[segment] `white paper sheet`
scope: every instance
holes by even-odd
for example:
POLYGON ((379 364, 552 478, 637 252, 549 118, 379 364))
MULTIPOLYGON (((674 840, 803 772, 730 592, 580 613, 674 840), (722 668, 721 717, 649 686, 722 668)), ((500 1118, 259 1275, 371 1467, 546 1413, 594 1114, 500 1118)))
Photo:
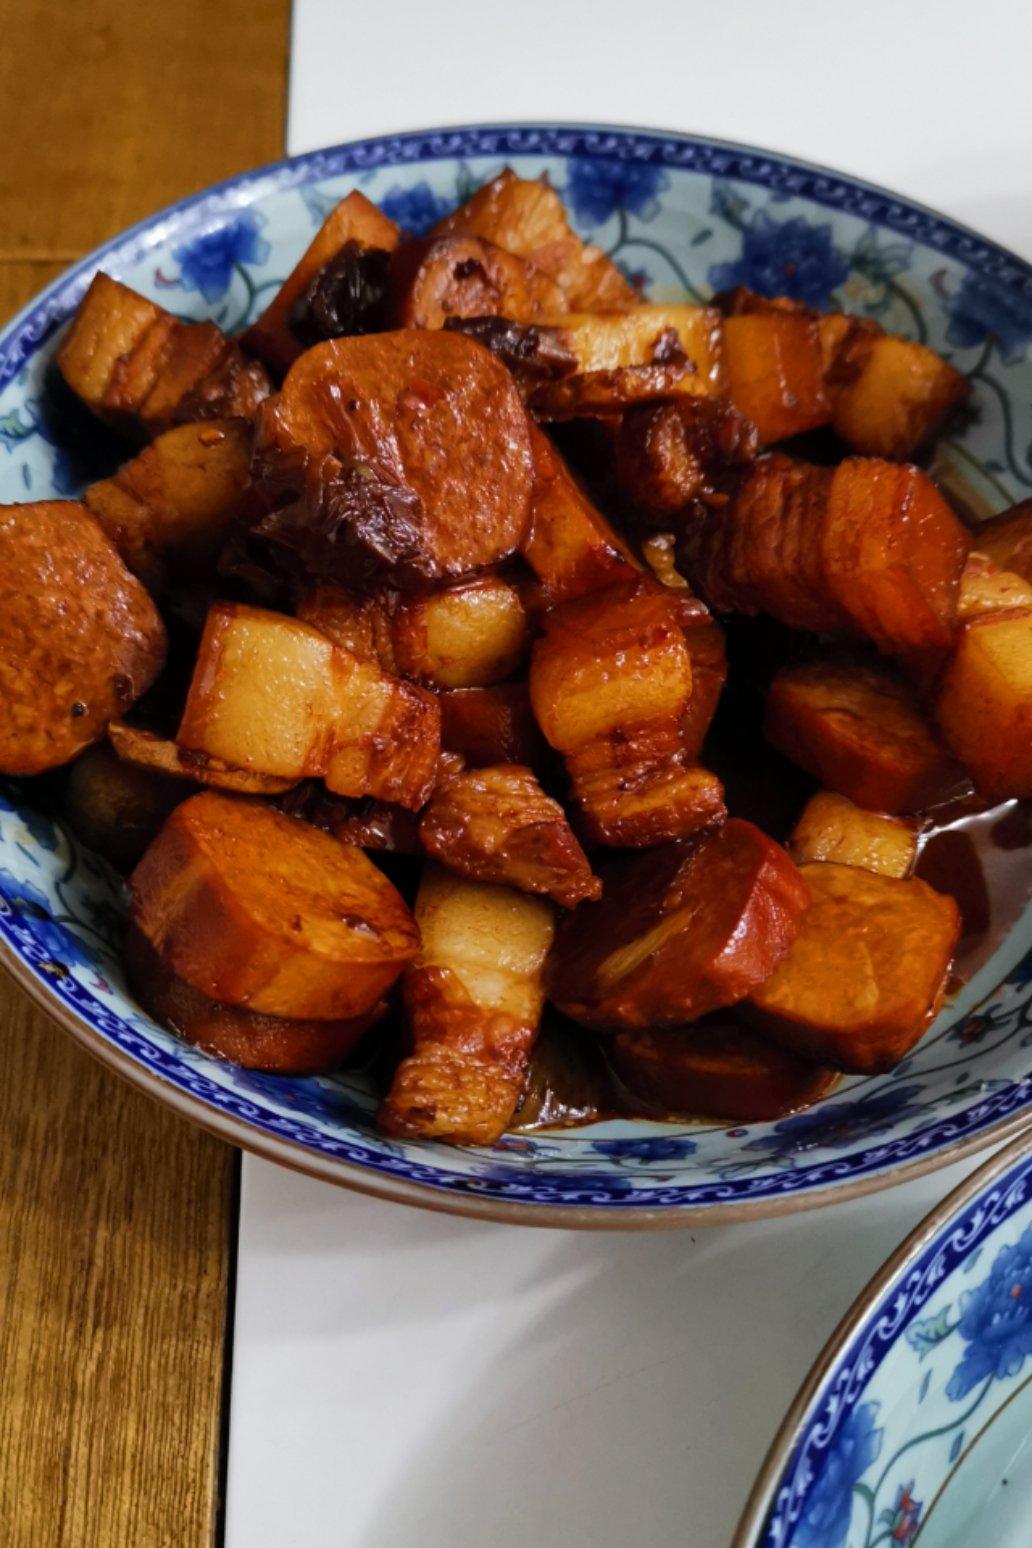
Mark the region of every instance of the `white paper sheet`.
MULTIPOLYGON (((518 1230, 427 1214, 360 1198, 244 1158, 228 1477, 226 1548, 614 1548, 625 1544, 723 1548, 785 1407, 840 1315, 892 1248, 974 1162, 854 1203, 753 1225, 678 1233, 603 1235, 518 1230)), ((654 1, 645 9, 603 0, 414 1, 295 0, 290 123, 291 151, 389 130, 522 117, 633 123, 714 133, 837 165, 941 208, 1022 251, 1032 251, 1032 93, 1028 88, 1032 16, 1026 0, 870 0, 862 8, 828 0, 654 1)))

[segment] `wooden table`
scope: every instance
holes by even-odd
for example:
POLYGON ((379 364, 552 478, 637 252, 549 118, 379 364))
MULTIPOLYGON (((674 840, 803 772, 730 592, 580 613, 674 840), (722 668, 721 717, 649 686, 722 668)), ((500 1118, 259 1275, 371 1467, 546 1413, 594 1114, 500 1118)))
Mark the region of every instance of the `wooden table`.
MULTIPOLYGON (((0 1541, 8 1548, 189 1548, 212 1541, 218 1530, 238 1155, 135 1093, 90 1059, 17 991, 0 971, 0 1541)), ((283 152, 289 0, 178 0, 166 7, 102 0, 55 6, 39 0, 0 0, 0 322, 75 258, 143 215, 201 186, 283 152)))

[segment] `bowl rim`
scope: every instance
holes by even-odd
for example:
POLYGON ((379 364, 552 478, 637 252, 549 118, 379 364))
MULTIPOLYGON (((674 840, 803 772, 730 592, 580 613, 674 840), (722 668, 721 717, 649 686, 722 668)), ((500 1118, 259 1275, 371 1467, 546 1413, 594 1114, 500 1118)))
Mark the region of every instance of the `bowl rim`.
MULTIPOLYGON (((976 262, 1032 294, 1032 264, 978 232, 914 200, 863 179, 786 154, 700 134, 627 125, 554 120, 463 124, 374 136, 286 156, 212 184, 145 217, 98 246, 59 274, 0 329, 0 390, 4 389, 61 325, 105 259, 131 263, 181 229, 184 216, 197 229, 259 198, 324 178, 462 157, 552 155, 593 159, 652 160, 675 169, 720 175, 766 187, 781 186, 827 208, 859 213, 921 240, 919 228, 939 234, 936 245, 969 264, 976 262)), ((949 1136, 892 1164, 855 1176, 757 1196, 684 1204, 548 1203, 453 1191, 440 1184, 412 1181, 268 1132, 175 1084, 102 1036, 76 1008, 65 1003, 11 943, 0 937, 0 962, 29 996, 81 1044, 122 1077, 218 1137, 292 1169, 375 1196, 450 1213, 510 1223, 585 1229, 657 1229, 763 1218, 826 1205, 876 1191, 934 1170, 1032 1126, 1032 1081, 1021 1079, 1021 1105, 959 1137, 949 1136)))
MULTIPOLYGON (((884 1311, 891 1296, 907 1273, 970 1206, 1012 1173, 1027 1172, 1032 1161, 1032 1132, 1019 1135, 954 1188, 922 1218, 863 1288, 827 1340, 797 1392, 768 1449, 732 1538, 730 1548, 762 1548, 762 1535, 795 1448, 813 1416, 818 1403, 842 1362, 884 1311)), ((1015 1210, 1030 1201, 1027 1197, 1015 1206, 1015 1210)))

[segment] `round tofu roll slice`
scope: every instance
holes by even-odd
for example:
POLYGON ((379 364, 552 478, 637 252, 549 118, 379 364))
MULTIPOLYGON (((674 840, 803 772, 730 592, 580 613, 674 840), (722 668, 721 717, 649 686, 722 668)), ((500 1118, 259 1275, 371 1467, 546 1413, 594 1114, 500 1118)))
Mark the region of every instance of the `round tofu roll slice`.
POLYGON ((744 998, 773 972, 795 939, 810 893, 786 852, 749 822, 733 818, 720 831, 694 843, 671 845, 602 872, 603 896, 599 903, 585 904, 561 922, 546 976, 549 999, 571 1019, 599 1031, 677 1025, 744 998))
POLYGON ((124 962, 131 989, 148 1013, 175 1033, 215 1057, 246 1068, 281 1074, 318 1074, 334 1069, 343 1061, 365 1031, 383 1015, 385 1008, 381 1003, 362 1016, 334 1021, 274 1017, 211 1000, 169 970, 139 929, 131 927, 125 944, 124 962))
POLYGON ((374 1007, 418 948, 418 932, 410 912, 393 886, 361 851, 304 822, 257 803, 205 791, 177 807, 131 876, 132 918, 169 970, 211 999, 277 1017, 343 1020, 366 1014, 374 1007))

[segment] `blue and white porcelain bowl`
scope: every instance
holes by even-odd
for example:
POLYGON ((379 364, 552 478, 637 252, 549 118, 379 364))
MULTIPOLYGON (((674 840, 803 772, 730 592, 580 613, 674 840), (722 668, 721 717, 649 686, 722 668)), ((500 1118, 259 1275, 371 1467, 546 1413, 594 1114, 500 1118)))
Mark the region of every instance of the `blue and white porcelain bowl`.
MULTIPOLYGON (((978 416, 938 449, 935 471, 973 512, 991 513, 1032 492, 1032 270, 1018 259, 949 220, 855 180, 767 153, 685 136, 601 127, 527 125, 463 128, 368 140, 306 155, 231 180, 154 216, 98 250, 50 287, 0 334, 0 501, 75 495, 80 474, 41 413, 45 373, 64 323, 100 267, 182 315, 238 329, 267 301, 334 202, 357 186, 401 224, 420 231, 507 163, 526 176, 549 175, 585 236, 604 247, 655 298, 700 297, 737 283, 872 315, 891 330, 926 339, 970 376, 978 416)), ((507 1137, 490 1150, 457 1151, 429 1144, 388 1141, 375 1132, 370 1098, 354 1078, 296 1079, 250 1074, 207 1057, 153 1024, 128 996, 117 950, 125 913, 122 891, 103 866, 11 791, 0 793, 0 957, 24 986, 81 1042, 138 1086, 227 1139, 327 1180, 412 1203, 526 1223, 593 1226, 661 1226, 795 1210, 886 1185, 1012 1132, 1032 1119, 1032 914, 1025 914, 901 1067, 889 1076, 847 1081, 811 1110, 777 1122, 728 1128, 619 1122, 564 1132, 507 1137)))
POLYGON ((894 1548, 919 1542, 920 1548, 1026 1548, 1032 1538, 1032 1144, 1024 1137, 974 1174, 927 1217, 860 1297, 831 1340, 797 1397, 767 1458, 731 1548, 894 1548))

